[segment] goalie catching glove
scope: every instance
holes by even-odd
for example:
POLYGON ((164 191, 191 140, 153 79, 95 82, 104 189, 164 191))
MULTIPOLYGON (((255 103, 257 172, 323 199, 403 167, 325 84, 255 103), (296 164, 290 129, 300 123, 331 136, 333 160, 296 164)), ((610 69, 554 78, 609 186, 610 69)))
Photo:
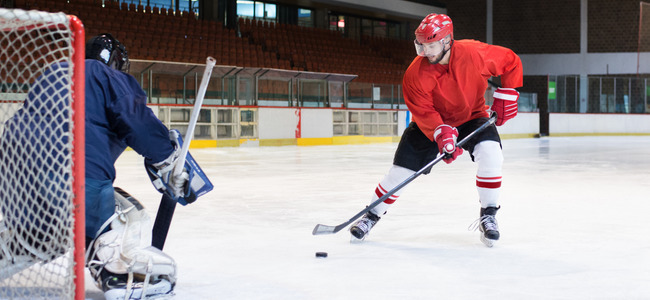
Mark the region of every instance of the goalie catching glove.
POLYGON ((174 129, 169 131, 169 136, 175 149, 173 153, 168 158, 163 161, 155 163, 151 163, 145 160, 145 167, 152 183, 157 190, 173 199, 182 205, 186 205, 195 201, 199 197, 212 190, 213 185, 202 170, 198 165, 189 152, 187 154, 184 167, 180 174, 174 174, 174 170, 179 162, 183 141, 179 131, 174 129))

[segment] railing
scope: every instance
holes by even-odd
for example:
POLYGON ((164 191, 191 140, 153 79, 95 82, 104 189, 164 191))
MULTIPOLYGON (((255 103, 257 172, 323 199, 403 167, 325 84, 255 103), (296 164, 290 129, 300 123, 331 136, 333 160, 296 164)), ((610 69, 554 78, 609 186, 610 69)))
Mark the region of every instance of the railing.
MULTIPOLYGON (((407 109, 402 94, 401 85, 368 83, 352 81, 357 75, 306 72, 263 68, 246 68, 231 66, 215 66, 195 132, 195 139, 254 139, 259 137, 259 107, 311 108, 332 108, 333 135, 399 136, 397 111, 407 109)), ((133 60, 131 67, 132 74, 138 79, 149 96, 149 101, 161 120, 169 127, 185 132, 203 67, 201 64, 171 63, 151 61, 133 60)), ((520 111, 532 112, 537 110, 537 94, 521 93, 519 104, 520 111)), ((487 103, 491 104, 492 90, 488 90, 485 95, 487 103)))
MULTIPOLYGON (((357 75, 308 72, 261 68, 247 68, 231 66, 216 66, 206 94, 206 105, 254 106, 355 108, 374 109, 406 109, 401 91, 401 85, 393 84, 377 84, 352 81, 357 75)), ((198 64, 132 60, 131 73, 139 79, 141 84, 149 96, 150 104, 189 104, 193 102, 194 94, 197 89, 202 65, 198 64)))

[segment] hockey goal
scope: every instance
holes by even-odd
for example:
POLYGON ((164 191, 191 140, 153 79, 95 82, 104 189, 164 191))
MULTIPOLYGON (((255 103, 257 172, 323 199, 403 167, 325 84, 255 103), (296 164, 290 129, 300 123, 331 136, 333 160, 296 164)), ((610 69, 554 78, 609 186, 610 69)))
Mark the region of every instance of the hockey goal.
POLYGON ((84 293, 84 56, 85 35, 83 26, 78 18, 61 13, 51 13, 0 8, 0 299, 84 299, 84 293))

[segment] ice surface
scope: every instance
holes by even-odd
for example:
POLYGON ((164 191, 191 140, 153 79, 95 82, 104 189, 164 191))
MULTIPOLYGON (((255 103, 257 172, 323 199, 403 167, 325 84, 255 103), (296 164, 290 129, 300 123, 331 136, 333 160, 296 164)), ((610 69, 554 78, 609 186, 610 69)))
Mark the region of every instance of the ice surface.
MULTIPOLYGON (((412 182, 364 242, 351 244, 347 228, 336 234, 312 236, 315 224, 337 225, 349 219, 368 204, 377 183, 390 167, 396 144, 295 147, 252 147, 197 149, 190 151, 215 185, 214 190, 188 206, 178 206, 165 249, 178 263, 177 299, 592 299, 650 299, 650 136, 625 136, 621 137, 562 137, 504 140, 504 175, 498 218, 502 239, 491 249, 479 242, 479 232, 466 230, 479 214, 475 178, 476 167, 466 153, 452 164, 437 164, 431 173, 412 182), (329 252, 328 258, 314 258, 317 251, 329 252)), ((116 185, 124 189, 142 202, 154 219, 160 197, 145 174, 142 158, 130 150, 118 160, 116 185)), ((104 299, 87 277, 87 298, 104 299)))

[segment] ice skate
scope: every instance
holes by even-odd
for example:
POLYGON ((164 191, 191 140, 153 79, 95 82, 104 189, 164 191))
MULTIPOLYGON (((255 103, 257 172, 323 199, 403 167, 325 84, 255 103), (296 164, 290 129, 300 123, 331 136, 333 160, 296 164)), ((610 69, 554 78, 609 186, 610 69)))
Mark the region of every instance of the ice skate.
POLYGON ((350 231, 354 239, 359 240, 363 240, 367 236, 369 232, 379 220, 380 217, 371 212, 368 212, 350 227, 350 231))
POLYGON ((475 221, 470 227, 474 229, 478 228, 481 233, 480 240, 488 247, 493 247, 494 243, 498 240, 500 236, 497 222, 495 217, 497 210, 501 207, 488 207, 486 208, 481 208, 480 213, 480 218, 475 221))
POLYGON ((137 299, 167 299, 173 297, 173 284, 168 280, 162 277, 145 282, 141 279, 129 279, 129 276, 125 274, 114 274, 103 270, 101 274, 101 287, 104 292, 104 296, 108 300, 137 299))

